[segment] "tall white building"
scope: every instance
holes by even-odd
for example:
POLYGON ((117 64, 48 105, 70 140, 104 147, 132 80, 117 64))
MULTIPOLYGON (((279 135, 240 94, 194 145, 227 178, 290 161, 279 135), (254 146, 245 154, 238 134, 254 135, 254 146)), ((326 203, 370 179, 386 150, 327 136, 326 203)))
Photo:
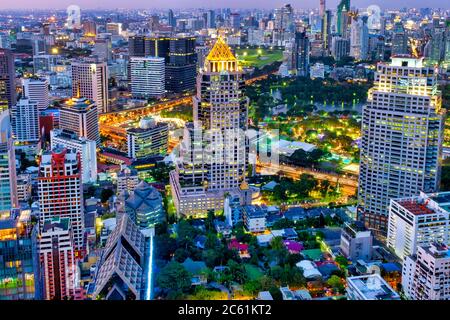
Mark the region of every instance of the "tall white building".
POLYGON ((30 100, 38 103, 38 107, 39 111, 45 110, 49 105, 49 84, 47 79, 42 79, 26 78, 22 80, 23 96, 30 100))
POLYGON ((61 148, 57 148, 50 151, 44 152, 40 161, 38 177, 38 187, 39 207, 40 211, 39 218, 40 231, 42 232, 46 220, 51 219, 57 216, 70 219, 76 253, 77 256, 82 255, 84 250, 84 215, 83 196, 80 167, 81 168, 80 157, 75 151, 61 148))
POLYGON ((165 90, 165 62, 164 58, 158 57, 131 57, 130 60, 131 86, 131 90, 133 97, 143 99, 145 99, 164 96, 165 90))
POLYGON ((437 75, 434 69, 423 66, 423 58, 414 58, 404 56, 393 58, 390 64, 378 63, 374 86, 369 93, 367 105, 363 107, 362 123, 361 158, 360 164, 358 209, 359 217, 365 222, 368 227, 386 234, 390 199, 419 195, 419 191, 428 192, 433 192, 437 190, 439 185, 443 134, 443 127, 445 110, 441 108, 442 102, 441 94, 437 89, 437 75))
POLYGON ((75 150, 80 155, 81 165, 81 177, 83 183, 95 183, 97 180, 97 166, 96 145, 95 141, 80 137, 76 134, 70 131, 59 129, 53 129, 50 134, 51 148, 53 149, 59 147, 75 150))
POLYGON ((416 255, 411 256, 407 256, 403 264, 402 273, 402 286, 404 294, 408 299, 415 300, 450 300, 450 251, 447 246, 439 243, 433 243, 428 246, 418 246, 416 255))
POLYGON ((77 97, 84 97, 94 102, 97 106, 99 113, 104 113, 109 111, 108 100, 108 68, 106 62, 99 62, 95 60, 84 60, 86 61, 73 62, 71 66, 72 78, 72 96, 77 97))
POLYGON ((13 135, 15 139, 19 142, 35 143, 39 141, 40 136, 39 115, 39 107, 38 102, 30 100, 29 98, 22 98, 12 107, 11 111, 11 115, 13 135))
POLYGON ((219 38, 205 60, 204 66, 197 78, 197 94, 194 98, 194 122, 186 125, 181 152, 181 158, 177 165, 176 170, 171 172, 171 187, 175 205, 179 214, 198 216, 204 215, 208 210, 223 210, 225 193, 239 196, 243 203, 247 203, 251 195, 245 176, 248 163, 248 142, 245 135, 247 129, 248 111, 248 99, 244 95, 243 89, 245 84, 243 72, 236 58, 222 38, 219 38))
POLYGON ((367 24, 367 17, 356 17, 352 20, 350 30, 350 53, 349 55, 357 60, 363 60, 367 59, 368 53, 369 32, 367 24))
POLYGON ((417 246, 427 246, 432 242, 441 242, 450 245, 450 219, 448 209, 450 205, 450 192, 445 192, 428 195, 422 192, 418 196, 396 199, 391 199, 389 210, 389 216, 387 246, 393 250, 402 260, 407 256, 416 254, 417 246))
POLYGON ((80 137, 83 137, 87 139, 96 141, 97 145, 100 143, 100 139, 97 106, 92 101, 85 98, 73 98, 66 101, 60 108, 59 128, 74 132, 80 137))

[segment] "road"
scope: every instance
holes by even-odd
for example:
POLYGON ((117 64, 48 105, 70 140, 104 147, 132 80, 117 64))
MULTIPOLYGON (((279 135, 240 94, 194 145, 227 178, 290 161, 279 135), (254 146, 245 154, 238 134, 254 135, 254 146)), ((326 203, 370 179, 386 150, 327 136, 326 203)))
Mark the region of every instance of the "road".
POLYGON ((328 173, 317 171, 310 169, 299 167, 290 166, 278 164, 270 164, 258 162, 256 169, 259 174, 263 171, 274 174, 281 172, 286 176, 293 179, 299 179, 301 174, 309 174, 313 175, 316 179, 321 180, 327 180, 335 184, 339 183, 341 190, 343 195, 351 196, 355 194, 358 184, 357 180, 341 176, 337 174, 328 173))

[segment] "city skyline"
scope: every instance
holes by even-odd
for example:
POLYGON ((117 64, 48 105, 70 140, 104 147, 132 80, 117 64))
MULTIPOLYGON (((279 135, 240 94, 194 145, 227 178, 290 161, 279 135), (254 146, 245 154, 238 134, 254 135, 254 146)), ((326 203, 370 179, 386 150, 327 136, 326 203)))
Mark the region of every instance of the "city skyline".
MULTIPOLYGON (((261 8, 268 9, 280 6, 289 3, 296 9, 308 9, 317 8, 319 1, 313 0, 308 0, 297 3, 300 1, 292 1, 280 0, 272 1, 264 0, 266 1, 250 0, 245 2, 245 6, 242 1, 234 0, 228 1, 226 6, 220 3, 212 6, 210 1, 202 0, 197 0, 189 1, 188 4, 184 1, 176 0, 159 0, 153 1, 151 5, 147 4, 144 0, 132 0, 125 3, 119 0, 99 1, 93 3, 87 0, 79 0, 75 1, 69 0, 44 0, 39 3, 39 8, 32 8, 34 2, 29 0, 18 0, 13 3, 10 2, 0 3, 0 10, 15 9, 38 9, 42 10, 59 9, 64 9, 73 4, 89 10, 102 9, 100 10, 121 8, 132 9, 173 9, 180 8, 184 9, 197 8, 209 8, 216 9, 225 7, 235 9, 259 9, 261 8)), ((448 9, 450 8, 450 4, 443 8, 444 3, 440 0, 430 0, 426 2, 426 6, 421 0, 400 0, 393 2, 385 0, 359 0, 351 2, 351 6, 358 8, 363 8, 372 5, 378 5, 383 9, 404 8, 402 7, 413 8, 429 8, 434 7, 448 9)), ((336 8, 339 2, 338 0, 328 0, 326 3, 327 8, 336 8)))

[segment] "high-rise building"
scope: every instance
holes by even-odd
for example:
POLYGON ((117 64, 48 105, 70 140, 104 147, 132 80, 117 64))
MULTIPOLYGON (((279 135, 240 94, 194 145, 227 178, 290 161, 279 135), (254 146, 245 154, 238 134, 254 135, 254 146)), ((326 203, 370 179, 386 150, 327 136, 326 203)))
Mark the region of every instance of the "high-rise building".
POLYGON ((338 5, 336 15, 337 15, 336 22, 336 33, 344 38, 346 38, 347 30, 349 21, 350 1, 351 0, 341 0, 338 5))
POLYGON ((274 28, 280 31, 284 31, 293 32, 295 31, 294 16, 294 10, 290 4, 287 4, 280 8, 276 8, 274 13, 275 23, 274 28))
POLYGON ((0 300, 23 300, 40 299, 40 282, 37 249, 37 228, 34 228, 31 222, 30 210, 12 209, 9 214, 0 214, 0 300))
POLYGON ((392 56, 408 54, 408 40, 406 32, 402 22, 398 20, 394 23, 394 25, 392 33, 392 41, 391 54, 392 56))
POLYGON ((103 300, 142 300, 146 299, 147 286, 149 285, 144 274, 146 260, 149 258, 146 255, 146 239, 140 230, 132 221, 128 215, 122 215, 118 220, 116 226, 109 236, 101 256, 94 281, 95 285, 94 287, 93 298, 103 300))
POLYGON ((15 154, 13 141, 11 131, 10 115, 9 110, 0 111, 0 213, 5 211, 9 212, 13 208, 17 208, 18 206, 17 188, 16 179, 16 173, 15 154))
POLYGON ((97 33, 97 27, 95 22, 93 21, 85 20, 87 21, 83 21, 83 28, 84 36, 91 37, 95 37, 97 33))
POLYGON ((295 35, 295 39, 297 54, 297 74, 300 76, 308 76, 309 74, 310 49, 310 42, 308 37, 305 32, 297 32, 295 35))
POLYGON ((230 16, 230 26, 232 29, 239 30, 241 26, 241 17, 239 13, 232 13, 230 16))
POLYGON ((174 16, 173 10, 171 9, 169 9, 168 14, 168 22, 169 26, 171 26, 174 30, 176 27, 176 18, 174 16))
POLYGON ((196 64, 198 58, 196 50, 196 38, 191 36, 172 36, 168 37, 164 36, 151 37, 143 36, 130 37, 129 46, 130 57, 147 57, 147 56, 164 58, 165 66, 165 90, 172 92, 179 93, 187 91, 193 91, 195 88, 196 64))
POLYGON ((331 31, 332 18, 332 14, 331 10, 326 10, 324 16, 323 14, 322 27, 322 38, 325 51, 326 49, 329 53, 329 51, 331 47, 331 42, 332 38, 331 31))
POLYGON ((11 118, 13 135, 14 139, 19 142, 30 143, 35 143, 39 141, 40 136, 39 113, 39 109, 38 102, 32 101, 28 98, 22 98, 12 107, 11 112, 11 118))
POLYGON ((25 97, 32 101, 38 102, 38 108, 40 112, 46 109, 49 105, 49 83, 47 79, 24 78, 26 79, 22 79, 23 97, 25 97))
POLYGON ((97 145, 100 143, 100 139, 97 106, 92 101, 85 98, 73 98, 68 100, 60 106, 59 128, 74 132, 80 137, 83 137, 87 139, 96 141, 97 145))
POLYGON ((206 27, 210 29, 212 29, 216 28, 216 18, 215 11, 213 10, 208 10, 206 13, 206 27))
POLYGON ((122 33, 122 23, 121 23, 110 22, 106 24, 106 31, 107 33, 111 33, 114 36, 121 35, 122 33))
POLYGON ((160 30, 160 26, 159 17, 158 15, 152 15, 149 20, 149 31, 151 32, 155 32, 160 30))
POLYGON ((128 157, 135 159, 140 159, 157 155, 166 155, 168 148, 168 133, 169 131, 167 123, 156 123, 154 119, 150 118, 142 118, 138 128, 132 128, 127 130, 127 141, 128 157))
POLYGON ((374 86, 370 91, 367 105, 363 107, 362 122, 361 156, 359 182, 359 202, 358 207, 359 217, 364 220, 367 226, 385 234, 387 230, 388 207, 390 199, 406 197, 418 195, 420 191, 427 192, 433 192, 437 190, 439 185, 443 134, 443 121, 445 110, 441 108, 442 101, 441 94, 437 89, 437 75, 434 69, 423 66, 423 58, 404 57, 393 57, 391 63, 378 63, 374 86))
POLYGON ((106 62, 97 62, 96 59, 90 60, 86 59, 85 61, 73 62, 71 66, 72 78, 72 95, 75 97, 84 97, 95 102, 99 113, 109 112, 108 99, 108 71, 106 62))
POLYGON ((364 60, 368 58, 368 52, 369 32, 367 24, 367 17, 356 17, 352 19, 350 30, 350 56, 357 60, 364 60))
POLYGON ((12 51, 8 49, 0 48, 0 111, 12 107, 16 102, 15 76, 14 59, 12 51))
POLYGON ((158 97, 162 97, 165 93, 165 66, 163 58, 147 56, 149 57, 131 57, 130 60, 131 88, 132 96, 135 98, 145 99, 158 97))
POLYGON ((320 0, 319 13, 320 16, 323 16, 325 14, 326 6, 326 0, 320 0))
POLYGON ((450 245, 450 215, 446 208, 450 203, 450 192, 444 192, 428 195, 422 192, 417 196, 395 199, 391 199, 389 210, 389 218, 387 242, 387 246, 393 250, 397 256, 403 260, 407 256, 416 254, 417 246, 427 246, 433 242, 438 242, 450 245))
POLYGON ((81 179, 81 165, 80 156, 72 150, 57 148, 51 151, 47 151, 42 154, 40 161, 38 179, 38 188, 39 206, 40 210, 39 217, 40 231, 44 233, 44 228, 46 221, 57 216, 70 219, 71 230, 76 251, 76 256, 83 255, 84 249, 84 220, 83 195, 81 179))
POLYGON ((402 287, 406 298, 413 300, 450 300, 450 250, 446 245, 439 243, 433 243, 428 246, 418 246, 416 255, 407 256, 403 264, 402 273, 402 287))
POLYGON ((218 210, 223 209, 224 193, 238 194, 244 203, 248 201, 249 191, 245 176, 248 162, 248 145, 245 133, 247 129, 248 109, 248 99, 244 95, 243 89, 245 84, 243 72, 236 58, 223 39, 219 38, 205 60, 204 68, 200 70, 197 80, 197 94, 194 98, 194 122, 186 125, 181 154, 182 161, 177 165, 177 169, 171 172, 171 187, 175 205, 178 213, 189 215, 204 215, 209 209, 218 210), (200 138, 204 134, 204 139, 200 138))
POLYGON ((38 246, 41 270, 43 279, 43 298, 47 300, 57 300, 70 299, 75 295, 76 283, 76 266, 75 257, 74 240, 72 236, 71 223, 70 219, 66 217, 64 218, 54 216, 43 221, 39 238, 38 246))
POLYGON ((350 41, 341 37, 337 36, 333 36, 332 38, 331 47, 331 54, 334 58, 337 61, 341 60, 344 56, 345 57, 349 56, 350 50, 350 41))
POLYGON ((94 140, 90 140, 83 137, 79 137, 76 133, 61 129, 53 129, 50 134, 51 150, 60 147, 70 149, 76 151, 80 155, 81 167, 81 173, 82 183, 95 183, 97 180, 97 166, 96 143, 94 140))

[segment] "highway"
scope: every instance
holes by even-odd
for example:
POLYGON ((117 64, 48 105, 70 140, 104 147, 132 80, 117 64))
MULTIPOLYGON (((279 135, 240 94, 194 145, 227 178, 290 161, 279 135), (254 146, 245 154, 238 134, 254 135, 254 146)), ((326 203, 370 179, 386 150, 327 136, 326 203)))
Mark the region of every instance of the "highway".
POLYGON ((264 172, 273 174, 277 174, 281 172, 284 175, 290 178, 298 180, 303 173, 313 175, 316 179, 321 180, 327 180, 336 185, 339 182, 342 194, 349 196, 354 195, 357 189, 358 183, 356 179, 340 176, 338 174, 328 173, 317 171, 310 169, 299 167, 290 166, 278 164, 270 164, 258 162, 255 170, 259 173, 264 172))

